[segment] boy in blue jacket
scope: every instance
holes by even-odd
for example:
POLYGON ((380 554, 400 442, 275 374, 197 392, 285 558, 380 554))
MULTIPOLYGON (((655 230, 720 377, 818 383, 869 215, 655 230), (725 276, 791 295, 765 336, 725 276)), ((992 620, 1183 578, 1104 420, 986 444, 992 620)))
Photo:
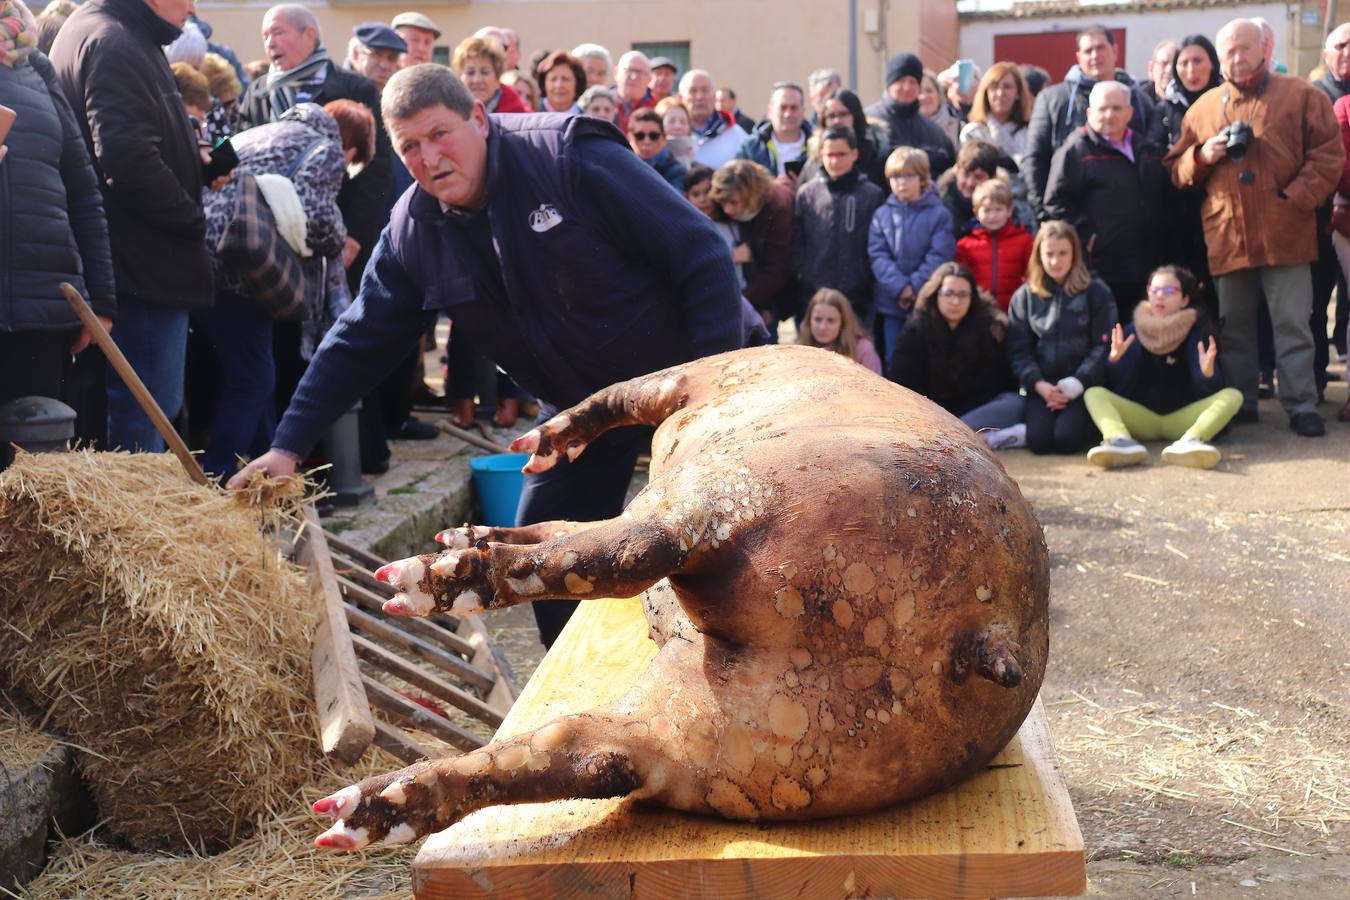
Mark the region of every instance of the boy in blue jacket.
POLYGON ((892 194, 873 216, 868 238, 868 255, 875 281, 873 292, 877 337, 887 372, 891 371, 895 349, 918 292, 938 266, 954 259, 955 241, 950 214, 932 187, 928 157, 924 150, 911 147, 898 147, 889 155, 884 169, 892 194))

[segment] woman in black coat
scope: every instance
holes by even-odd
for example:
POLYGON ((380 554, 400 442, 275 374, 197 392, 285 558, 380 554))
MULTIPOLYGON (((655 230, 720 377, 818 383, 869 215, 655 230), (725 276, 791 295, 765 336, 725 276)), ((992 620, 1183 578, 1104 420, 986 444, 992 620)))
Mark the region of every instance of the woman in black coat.
POLYGON ((1021 421, 1024 404, 1011 371, 1004 345, 1007 323, 992 298, 981 297, 972 272, 960 263, 950 262, 939 265, 917 296, 914 311, 900 337, 889 374, 891 379, 940 405, 975 431, 1007 429, 1021 421))
MULTIPOLYGON (((1172 78, 1165 90, 1160 109, 1166 128, 1169 147, 1180 136, 1181 122, 1192 103, 1209 90, 1223 83, 1217 51, 1207 37, 1198 34, 1184 37, 1172 64, 1172 78)), ((1168 185, 1165 198, 1167 230, 1171 232, 1165 239, 1169 252, 1167 261, 1182 265, 1193 274, 1208 296, 1216 296, 1209 270, 1207 249, 1204 240, 1200 209, 1204 194, 1203 190, 1178 188, 1168 185)))
POLYGON ((90 303, 107 328, 117 312, 106 217, 97 180, 78 125, 47 58, 34 48, 37 30, 33 15, 17 0, 0 0, 0 104, 16 110, 17 118, 3 145, 0 174, 0 229, 0 351, 0 403, 25 395, 61 398, 63 377, 72 352, 80 352, 90 339, 59 289, 61 282, 71 283, 90 303))

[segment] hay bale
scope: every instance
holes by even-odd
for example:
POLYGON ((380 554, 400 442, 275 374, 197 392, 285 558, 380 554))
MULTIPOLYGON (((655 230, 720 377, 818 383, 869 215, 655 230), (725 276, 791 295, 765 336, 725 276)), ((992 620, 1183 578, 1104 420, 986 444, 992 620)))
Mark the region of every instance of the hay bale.
POLYGON ((0 478, 0 625, 8 649, 0 658, 0 689, 15 689, 45 711, 48 728, 78 748, 78 763, 108 827, 137 849, 217 851, 246 835, 275 798, 292 796, 312 773, 318 757, 309 664, 314 615, 305 578, 260 533, 260 512, 218 489, 188 483, 173 456, 83 452, 20 456, 0 478))
POLYGON ((311 842, 328 825, 308 809, 311 803, 362 778, 398 769, 401 761, 374 747, 355 768, 337 770, 325 761, 318 764, 310 784, 292 794, 272 798, 273 809, 251 837, 212 857, 158 853, 130 853, 102 842, 94 832, 64 840, 54 847, 44 873, 24 888, 21 896, 35 900, 67 900, 71 898, 135 897, 139 900, 180 900, 184 898, 210 898, 214 900, 255 900, 259 898, 306 900, 404 900, 412 895, 411 864, 417 847, 372 848, 360 853, 336 853, 316 849, 311 842))

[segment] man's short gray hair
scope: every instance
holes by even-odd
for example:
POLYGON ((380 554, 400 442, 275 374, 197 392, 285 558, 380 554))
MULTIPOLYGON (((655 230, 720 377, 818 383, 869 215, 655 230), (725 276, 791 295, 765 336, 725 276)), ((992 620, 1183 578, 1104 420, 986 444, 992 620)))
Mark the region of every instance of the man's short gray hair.
POLYGON ((1127 104, 1131 101, 1131 93, 1129 87, 1119 81, 1111 80, 1101 80, 1094 85, 1089 94, 1089 106, 1096 106, 1100 99, 1111 93, 1120 92, 1125 95, 1127 104))
POLYGON ((282 19, 292 26, 302 31, 309 28, 314 30, 317 38, 321 41, 321 32, 318 20, 308 8, 302 5, 294 3, 286 3, 269 8, 267 15, 282 19))
POLYGON ((821 68, 812 72, 808 77, 808 89, 813 92, 819 87, 828 84, 842 85, 842 78, 840 74, 837 70, 830 68, 821 68))
POLYGON ((680 79, 678 87, 680 93, 687 93, 689 86, 694 78, 701 76, 708 78, 710 83, 715 87, 711 74, 707 70, 701 69, 689 69, 680 79))
POLYGON ((396 120, 406 120, 426 109, 441 104, 465 119, 469 119, 476 101, 461 80, 447 67, 432 63, 423 63, 398 71, 388 82, 382 96, 381 113, 387 129, 396 120))
POLYGON ((573 49, 571 55, 580 60, 588 58, 600 59, 604 62, 607 70, 613 69, 613 61, 610 53, 605 47, 592 43, 583 43, 573 49))

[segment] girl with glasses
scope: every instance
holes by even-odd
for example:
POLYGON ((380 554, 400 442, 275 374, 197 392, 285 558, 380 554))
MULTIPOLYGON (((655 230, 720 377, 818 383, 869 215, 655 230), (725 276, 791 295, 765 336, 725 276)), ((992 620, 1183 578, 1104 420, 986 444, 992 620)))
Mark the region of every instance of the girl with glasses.
POLYGON ((1112 331, 1106 370, 1106 386, 1088 387, 1083 400, 1105 441, 1088 452, 1089 461, 1106 469, 1142 463, 1149 455, 1140 440, 1171 440, 1161 453, 1167 464, 1206 469, 1216 466, 1221 454, 1208 442, 1225 426, 1242 405, 1241 392, 1222 386, 1213 327, 1196 302, 1198 290, 1195 278, 1187 269, 1165 265, 1152 272, 1145 297, 1134 310, 1133 323, 1123 329, 1118 322, 1112 331))
POLYGON ((914 312, 901 335, 889 374, 891 379, 940 405, 982 436, 991 447, 1000 448, 1025 444, 1025 427, 1020 425, 1024 404, 1009 366, 1004 343, 1008 322, 989 294, 979 292, 972 271, 960 263, 950 262, 939 265, 917 295, 914 312))

